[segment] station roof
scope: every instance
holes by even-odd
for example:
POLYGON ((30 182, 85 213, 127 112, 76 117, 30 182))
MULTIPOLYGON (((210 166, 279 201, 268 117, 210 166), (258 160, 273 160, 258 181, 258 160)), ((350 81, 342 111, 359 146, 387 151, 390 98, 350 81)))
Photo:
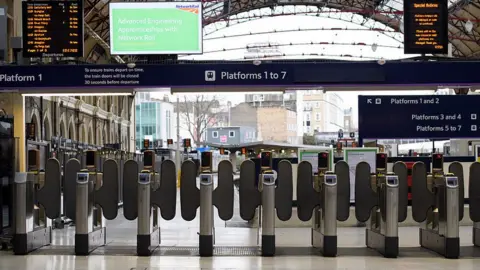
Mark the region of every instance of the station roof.
POLYGON ((206 143, 208 146, 216 148, 232 149, 249 148, 247 149, 256 148, 265 148, 266 150, 271 149, 299 149, 303 148, 316 149, 323 149, 326 147, 324 146, 308 145, 298 144, 294 144, 278 142, 270 141, 255 141, 257 142, 253 142, 238 144, 239 145, 226 144, 206 143))
MULTIPOLYGON (((403 0, 358 0, 346 1, 340 0, 318 1, 296 0, 252 0, 247 2, 240 0, 221 0, 215 1, 203 0, 204 26, 220 22, 224 23, 220 28, 228 27, 240 22, 238 15, 252 10, 263 9, 284 9, 278 15, 272 12, 260 15, 242 16, 242 21, 249 21, 271 16, 286 15, 299 15, 331 18, 353 23, 366 27, 397 40, 403 42, 402 26, 403 10, 403 0), (286 7, 301 6, 315 7, 309 11, 300 13, 286 7), (382 24, 368 24, 372 21, 382 24)), ((449 12, 449 37, 453 47, 453 57, 472 58, 480 55, 480 3, 476 0, 447 0, 449 12), (473 28, 469 32, 465 26, 468 21, 472 22, 473 28)), ((86 50, 85 54, 88 62, 97 62, 100 55, 108 55, 110 49, 109 44, 109 12, 108 3, 113 2, 126 2, 117 0, 85 0, 84 5, 86 50)), ((129 56, 121 57, 115 56, 112 60, 124 64, 129 56)), ((137 0, 128 2, 148 2, 151 0, 137 0)))

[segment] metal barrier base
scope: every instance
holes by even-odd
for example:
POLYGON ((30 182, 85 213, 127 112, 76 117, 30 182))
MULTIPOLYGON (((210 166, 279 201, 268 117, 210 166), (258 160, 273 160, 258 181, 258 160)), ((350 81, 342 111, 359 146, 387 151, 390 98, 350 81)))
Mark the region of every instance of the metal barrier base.
POLYGON ((473 242, 474 246, 479 247, 480 247, 480 229, 478 228, 473 227, 473 242))
POLYGON ((137 235, 137 255, 140 256, 150 256, 160 244, 160 230, 161 229, 157 228, 149 235, 137 235))
POLYGON ((25 255, 35 250, 48 245, 52 244, 52 231, 51 227, 47 227, 43 228, 38 228, 33 231, 26 234, 15 234, 13 240, 13 250, 15 255, 25 255))
POLYGON ((447 258, 452 259, 458 259, 460 251, 460 238, 447 238, 443 236, 438 234, 436 231, 420 228, 420 243, 421 247, 431 250, 447 258))
POLYGON ((261 255, 264 256, 274 256, 275 254, 276 249, 275 244, 275 235, 262 235, 261 244, 261 255))
POLYGON ((106 245, 106 228, 102 227, 94 230, 93 232, 86 234, 75 234, 75 254, 85 256, 90 254, 94 250, 99 247, 106 245))
POLYGON ((199 235, 199 255, 202 257, 208 257, 213 256, 213 235, 199 235))
POLYGON ((375 250, 382 254, 386 258, 397 258, 399 253, 399 237, 388 237, 374 230, 366 229, 366 243, 367 247, 375 250))
POLYGON ((337 236, 328 236, 324 235, 318 230, 312 228, 312 246, 319 249, 319 250, 325 258, 326 257, 336 257, 337 255, 337 236))

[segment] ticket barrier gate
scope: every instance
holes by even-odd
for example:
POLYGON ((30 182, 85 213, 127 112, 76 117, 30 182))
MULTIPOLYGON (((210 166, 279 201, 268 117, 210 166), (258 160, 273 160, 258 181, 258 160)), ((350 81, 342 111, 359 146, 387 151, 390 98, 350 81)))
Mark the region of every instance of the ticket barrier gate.
POLYGON ((477 161, 471 164, 469 171, 469 210, 470 218, 473 222, 473 243, 475 247, 480 247, 480 162, 477 161))
POLYGON ((176 203, 176 168, 174 162, 170 160, 164 160, 161 164, 160 173, 155 172, 155 151, 144 151, 143 170, 139 171, 139 164, 133 160, 129 160, 125 162, 123 172, 124 176, 123 189, 123 211, 124 217, 128 220, 133 220, 137 219, 137 256, 150 256, 155 249, 161 244, 161 233, 159 223, 159 211, 163 219, 170 220, 175 217, 176 203))
POLYGON ((300 220, 305 221, 312 219, 312 246, 319 249, 322 254, 327 257, 335 257, 337 254, 337 221, 344 221, 348 219, 350 209, 350 191, 349 168, 347 162, 341 161, 336 163, 334 172, 329 171, 329 156, 327 152, 319 153, 318 164, 318 174, 314 176, 311 162, 303 161, 298 165, 297 176, 297 212, 300 220), (312 211, 314 217, 312 218, 312 211))
POLYGON ((415 163, 412 170, 412 213, 413 219, 417 222, 422 223, 420 230, 420 246, 436 252, 447 258, 458 258, 460 250, 459 227, 459 223, 463 218, 464 203, 463 172, 462 165, 458 162, 454 162, 449 165, 449 173, 444 173, 443 164, 443 155, 439 154, 433 154, 432 159, 432 169, 429 174, 425 164, 421 162, 415 163))
POLYGON ((366 162, 361 162, 356 165, 355 186, 355 201, 356 205, 355 212, 357 220, 361 222, 367 222, 366 237, 366 245, 370 248, 375 249, 387 258, 394 258, 398 257, 399 250, 398 223, 403 221, 407 218, 408 196, 408 170, 406 165, 402 162, 396 162, 393 166, 393 172, 387 172, 387 155, 384 153, 378 153, 376 157, 376 172, 372 174, 370 165, 366 162))
POLYGON ((213 206, 216 206, 220 218, 225 221, 230 220, 233 216, 233 199, 234 195, 233 178, 233 168, 231 162, 227 160, 221 161, 218 165, 218 186, 214 190, 214 176, 212 170, 212 152, 202 152, 200 172, 200 189, 197 188, 197 165, 191 160, 187 160, 182 163, 181 172, 180 192, 181 214, 183 219, 187 221, 192 221, 196 216, 197 208, 200 206, 199 256, 212 256, 215 241, 214 234, 214 213, 213 206))
POLYGON ((259 177, 259 182, 257 188, 255 173, 255 163, 251 160, 246 160, 241 164, 239 185, 240 213, 241 218, 245 220, 251 220, 254 218, 256 209, 260 206, 262 207, 261 220, 261 252, 262 256, 274 256, 276 251, 275 244, 275 209, 278 218, 283 221, 290 220, 292 213, 292 181, 292 166, 290 162, 286 160, 280 161, 278 165, 278 172, 273 171, 266 166, 262 166, 263 170, 259 177))
POLYGON ((25 173, 16 173, 14 181, 15 185, 15 232, 13 240, 13 250, 15 255, 24 255, 39 248, 52 244, 52 220, 60 217, 61 213, 61 167, 59 161, 54 158, 50 158, 46 163, 45 171, 39 171, 39 150, 28 150, 29 171, 25 173))
POLYGON ((80 161, 76 159, 70 159, 66 165, 65 185, 70 185, 75 182, 75 189, 69 188, 64 189, 64 196, 76 198, 75 203, 67 203, 65 213, 70 214, 74 213, 74 218, 66 216, 75 220, 75 255, 87 255, 97 248, 106 244, 106 234, 105 219, 112 220, 117 217, 118 209, 118 190, 119 184, 118 165, 116 161, 111 158, 103 162, 103 172, 98 172, 95 165, 98 158, 96 151, 86 151, 86 169, 81 169, 80 161))

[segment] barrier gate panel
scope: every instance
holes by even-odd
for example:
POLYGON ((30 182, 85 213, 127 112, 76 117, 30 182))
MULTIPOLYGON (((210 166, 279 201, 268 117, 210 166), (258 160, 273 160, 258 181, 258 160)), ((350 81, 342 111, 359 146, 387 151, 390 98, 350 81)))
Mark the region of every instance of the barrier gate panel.
POLYGON ((197 175, 197 167, 195 163, 191 160, 187 160, 182 163, 181 170, 180 194, 181 212, 182 218, 187 221, 195 220, 197 209, 200 204, 200 195, 199 190, 196 185, 197 175))
POLYGON ((289 160, 283 160, 279 162, 278 167, 277 186, 275 190, 275 205, 278 218, 283 221, 286 221, 290 219, 292 215, 292 211, 293 191, 293 183, 292 166, 289 160))
POLYGON ((356 219, 361 222, 366 222, 370 217, 372 208, 376 206, 378 203, 377 193, 373 190, 371 184, 371 179, 370 166, 367 162, 363 162, 358 163, 356 167, 355 184, 355 211, 356 219))
POLYGON ((343 161, 340 161, 335 164, 335 173, 337 177, 337 221, 345 221, 349 218, 350 210, 350 177, 349 166, 347 162, 343 161))
POLYGON ((239 194, 240 204, 240 215, 242 219, 247 220, 251 220, 254 218, 256 209, 261 203, 261 194, 258 189, 256 185, 256 178, 255 163, 251 160, 246 160, 242 162, 240 169, 239 194))
POLYGON ((302 161, 298 166, 297 173, 297 214, 298 218, 302 221, 307 221, 311 219, 313 213, 313 209, 317 206, 320 206, 321 202, 319 194, 315 191, 313 187, 313 183, 312 166, 310 162, 306 161, 302 161))
POLYGON ((415 221, 420 223, 426 220, 427 216, 427 212, 429 208, 433 207, 435 200, 435 194, 430 191, 427 186, 427 170, 426 165, 422 162, 417 162, 413 165, 412 172, 412 216, 415 221))
POLYGON ((76 180, 77 174, 81 169, 81 165, 79 159, 71 159, 67 161, 65 166, 65 170, 63 190, 64 208, 65 216, 70 219, 75 220, 76 216, 76 180))
POLYGON ((61 173, 60 164, 58 160, 54 158, 50 158, 46 163, 45 174, 45 181, 44 185, 41 189, 37 191, 37 199, 40 204, 44 207, 46 216, 50 219, 54 219, 61 216, 61 173))
POLYGON ((95 195, 95 203, 101 206, 103 213, 104 217, 109 220, 112 220, 116 218, 118 213, 119 193, 119 182, 118 165, 116 161, 112 159, 107 159, 103 164, 103 183, 100 189, 96 190, 95 195))
POLYGON ((465 201, 464 194, 464 173, 462 164, 459 162, 454 162, 449 165, 449 172, 454 174, 458 178, 458 182, 459 208, 459 220, 460 222, 463 218, 464 214, 464 199, 465 201))
POLYGON ((402 162, 396 162, 393 167, 393 171, 396 176, 397 174, 398 180, 398 222, 402 222, 406 220, 407 216, 408 204, 408 169, 406 164, 402 162))
POLYGON ((138 190, 137 192, 138 186, 138 179, 139 167, 137 162, 133 160, 127 160, 124 165, 123 176, 124 174, 123 181, 123 211, 124 217, 128 220, 135 220, 138 216, 138 190))
POLYGON ((470 205, 469 209, 470 219, 474 222, 480 222, 480 162, 475 162, 471 164, 469 172, 469 201, 470 205))
POLYGON ((221 219, 225 221, 229 220, 233 217, 234 205, 234 198, 233 175, 233 168, 231 162, 227 160, 222 160, 218 165, 218 183, 217 187, 213 192, 213 205, 215 205, 218 210, 218 214, 221 219))
POLYGON ((166 220, 171 220, 175 217, 176 213, 177 191, 176 182, 177 184, 177 179, 176 168, 175 163, 171 160, 166 160, 161 163, 160 178, 160 187, 156 190, 152 192, 151 199, 151 203, 157 205, 160 209, 162 218, 166 220))

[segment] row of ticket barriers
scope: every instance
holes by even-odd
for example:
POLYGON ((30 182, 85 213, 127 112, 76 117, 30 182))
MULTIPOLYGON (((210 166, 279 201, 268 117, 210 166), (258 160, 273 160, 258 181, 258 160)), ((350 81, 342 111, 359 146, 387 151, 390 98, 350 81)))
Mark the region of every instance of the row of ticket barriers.
MULTIPOLYGON (((464 207, 463 170, 461 163, 453 162, 445 173, 442 154, 434 154, 430 171, 423 162, 417 162, 412 168, 412 218, 420 224, 420 245, 449 258, 458 258, 460 249, 459 224, 463 217, 464 207)), ((376 169, 373 173, 368 162, 360 162, 355 168, 355 216, 358 221, 367 223, 366 234, 366 246, 378 251, 386 257, 395 258, 399 252, 398 224, 406 219, 408 203, 407 166, 402 162, 396 162, 391 171, 387 171, 387 154, 381 153, 376 156, 376 169)), ((97 248, 106 244, 106 232, 105 220, 117 219, 119 178, 118 164, 113 160, 105 160, 102 173, 95 168, 96 151, 88 151, 86 161, 86 168, 81 168, 78 160, 72 159, 67 162, 62 196, 72 198, 62 212, 75 222, 75 255, 87 255, 97 248), (74 188, 67 188, 67 182, 75 183, 74 188)), ((299 163, 297 171, 297 216, 302 221, 312 220, 311 245, 329 257, 337 255, 337 221, 346 221, 350 214, 350 167, 345 161, 339 161, 331 168, 327 151, 318 155, 318 172, 312 173, 312 164, 305 161, 299 163)), ((166 220, 171 220, 176 216, 177 190, 177 176, 175 164, 170 160, 163 161, 159 173, 154 170, 155 156, 154 151, 145 151, 143 164, 130 160, 125 163, 123 173, 123 216, 129 220, 137 220, 137 255, 148 256, 161 244, 159 216, 166 220)), ((15 254, 23 255, 52 243, 52 220, 61 216, 61 173, 59 161, 53 158, 47 161, 45 171, 37 171, 38 152, 29 151, 30 170, 26 173, 17 173, 15 179, 16 191, 15 232, 13 248, 15 254)), ((234 216, 234 176, 232 164, 226 159, 218 164, 218 172, 212 172, 212 152, 202 152, 200 170, 192 160, 184 161, 181 166, 180 187, 181 217, 188 222, 194 220, 200 207, 199 252, 201 256, 212 256, 214 248, 214 205, 217 209, 220 219, 227 221, 234 216)), ((240 168, 239 191, 240 217, 246 221, 254 219, 256 212, 261 212, 261 255, 266 256, 275 256, 275 216, 285 222, 292 217, 293 174, 291 162, 284 160, 280 161, 276 171, 272 170, 272 160, 270 151, 261 154, 261 173, 257 179, 255 164, 250 160, 243 161, 240 168)), ((480 163, 476 162, 470 165, 469 195, 470 217, 473 222, 473 244, 480 247, 480 163)))

